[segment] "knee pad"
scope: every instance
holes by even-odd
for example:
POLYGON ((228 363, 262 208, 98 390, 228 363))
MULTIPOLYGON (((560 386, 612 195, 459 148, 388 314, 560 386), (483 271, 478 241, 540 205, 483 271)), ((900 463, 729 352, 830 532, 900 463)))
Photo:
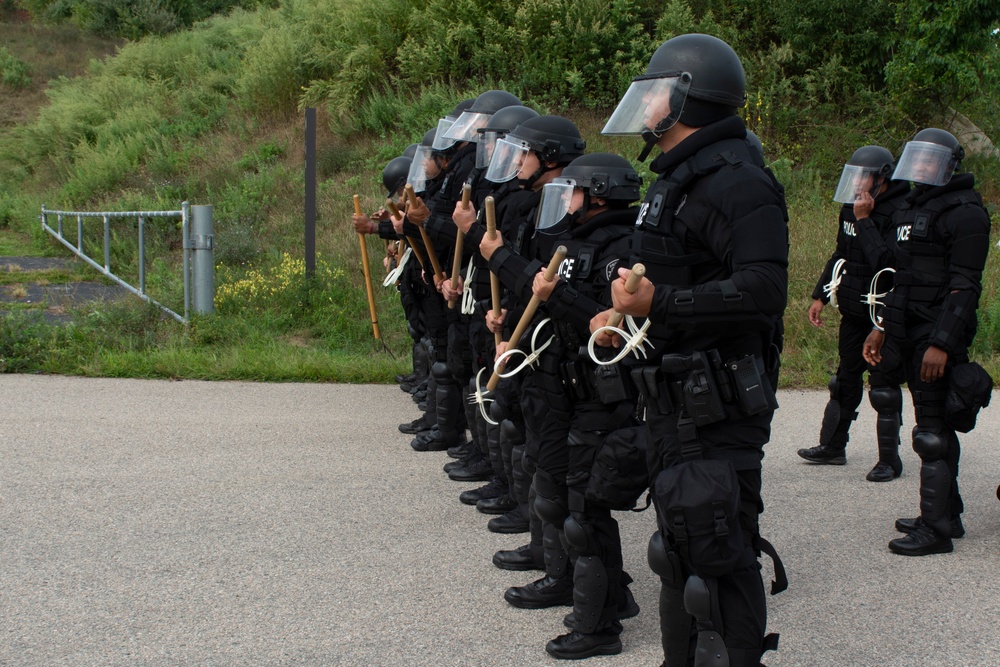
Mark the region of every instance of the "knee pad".
POLYGON ((502 429, 504 423, 509 421, 502 406, 495 400, 489 404, 489 413, 491 419, 501 425, 502 429))
POLYGON ((500 424, 500 436, 503 442, 510 443, 505 446, 512 448, 523 444, 524 440, 523 431, 512 421, 508 419, 504 419, 500 424))
POLYGON ((916 452, 923 462, 930 462, 940 460, 946 458, 948 451, 948 441, 938 433, 926 430, 919 430, 915 428, 913 434, 913 450, 916 452))
POLYGON ((536 488, 536 494, 534 502, 534 509, 537 516, 545 522, 556 526, 561 529, 565 520, 568 515, 568 511, 559 498, 555 497, 548 497, 539 495, 536 488))
POLYGON ((869 395, 870 405, 879 413, 897 413, 902 411, 902 393, 899 387, 883 386, 879 386, 870 388, 869 395))
POLYGON ((561 528, 564 521, 568 514, 568 509, 566 497, 567 490, 556 483, 552 476, 540 469, 536 469, 533 479, 533 485, 536 495, 534 505, 535 512, 543 521, 556 525, 561 528))
POLYGON ((839 400, 839 387, 840 383, 837 375, 835 374, 831 376, 831 377, 828 383, 828 388, 831 400, 839 400))
POLYGON ((681 569, 680 563, 675 552, 668 551, 660 532, 656 530, 650 538, 647 549, 647 560, 651 570, 662 579, 665 585, 675 589, 681 589, 685 578, 681 569))
POLYGON ((444 385, 452 385, 457 384, 452 375, 446 362, 436 361, 431 367, 431 373, 439 386, 444 385))
POLYGON ((419 343, 420 339, 420 334, 414 326, 410 323, 408 323, 408 333, 414 343, 419 343))
POLYGON ((578 521, 574 516, 571 515, 565 519, 563 526, 564 534, 567 543, 581 555, 595 554, 596 550, 593 543, 593 531, 578 521))

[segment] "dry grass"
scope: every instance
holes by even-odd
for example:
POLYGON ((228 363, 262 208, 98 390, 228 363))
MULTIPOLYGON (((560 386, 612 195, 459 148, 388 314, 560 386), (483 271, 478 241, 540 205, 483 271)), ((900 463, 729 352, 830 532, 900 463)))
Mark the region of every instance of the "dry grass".
POLYGON ((70 26, 49 26, 23 22, 8 18, 0 22, 0 42, 12 53, 30 66, 32 82, 27 88, 20 90, 3 90, 3 102, 0 106, 0 130, 25 122, 34 116, 35 112, 47 103, 45 92, 50 81, 62 76, 70 78, 83 74, 86 70, 91 59, 101 59, 113 54, 122 42, 90 35, 70 26))

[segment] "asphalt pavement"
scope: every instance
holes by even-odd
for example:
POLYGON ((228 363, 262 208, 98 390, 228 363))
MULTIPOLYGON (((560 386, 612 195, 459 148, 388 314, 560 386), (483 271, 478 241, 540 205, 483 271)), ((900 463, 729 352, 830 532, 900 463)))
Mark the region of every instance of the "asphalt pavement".
MULTIPOLYGON (((565 631, 560 621, 569 607, 528 612, 505 604, 502 591, 537 575, 497 570, 490 562, 494 550, 522 545, 525 535, 497 536, 484 528, 488 517, 458 502, 458 493, 476 485, 451 482, 442 471, 445 453, 415 453, 396 426, 417 416, 417 408, 396 386, 182 382, 0 375, 0 666, 171 665, 526 666, 563 664, 544 653, 544 642, 565 631)), ((904 443, 902 478, 879 485, 863 479, 876 459, 873 410, 863 403, 844 467, 809 465, 794 452, 816 442, 826 392, 783 391, 765 461, 763 534, 777 546, 788 571, 790 588, 769 601, 769 630, 782 633, 779 651, 765 655, 765 664, 778 666, 1000 666, 1000 404, 998 395, 974 432, 963 437, 962 483, 967 537, 955 541, 955 553, 910 559, 888 552, 895 517, 916 515, 919 459, 904 443)), ((656 607, 658 581, 645 564, 646 544, 656 522, 651 512, 619 514, 626 563, 642 613, 624 623, 622 655, 587 660, 590 667, 657 665, 662 661, 656 607)), ((903 435, 905 444, 914 418, 907 398, 903 435)), ((763 576, 771 578, 771 563, 764 557, 763 576)))

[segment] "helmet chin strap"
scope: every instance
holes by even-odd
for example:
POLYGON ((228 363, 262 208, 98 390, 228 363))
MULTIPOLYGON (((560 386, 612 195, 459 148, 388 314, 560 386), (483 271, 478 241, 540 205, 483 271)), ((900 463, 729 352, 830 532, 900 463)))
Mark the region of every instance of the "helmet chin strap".
POLYGON ((645 141, 645 146, 637 158, 639 162, 645 162, 649 155, 653 147, 659 140, 663 133, 658 133, 648 130, 643 131, 641 136, 645 141))
POLYGON ((528 190, 532 189, 535 182, 545 173, 556 167, 548 168, 545 162, 539 155, 539 161, 540 167, 527 179, 518 179, 519 184, 521 185, 522 189, 528 190))

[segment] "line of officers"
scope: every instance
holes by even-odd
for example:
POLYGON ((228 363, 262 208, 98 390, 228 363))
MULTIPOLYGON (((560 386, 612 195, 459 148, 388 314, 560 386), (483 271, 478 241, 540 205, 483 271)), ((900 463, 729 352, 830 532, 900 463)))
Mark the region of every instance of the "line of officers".
MULTIPOLYGON (((490 531, 528 534, 527 544, 493 555, 496 567, 519 571, 542 570, 543 577, 504 592, 506 602, 526 610, 571 604, 567 628, 544 647, 555 658, 574 659, 621 653, 622 620, 637 615, 613 510, 629 510, 649 488, 660 528, 648 543, 648 562, 661 581, 659 612, 665 665, 760 666, 763 652, 777 647, 777 636, 766 632, 766 597, 759 558, 763 550, 775 561, 772 594, 788 586, 776 552, 760 534, 761 466, 774 409, 787 296, 788 228, 783 189, 764 164, 761 146, 737 113, 745 102, 745 73, 733 48, 711 35, 689 34, 670 38, 655 51, 644 74, 635 78, 601 132, 641 136, 641 162, 658 147, 651 168, 656 177, 640 204, 641 178, 626 158, 607 153, 587 153, 579 130, 565 117, 539 115, 506 91, 492 90, 464 102, 382 172, 391 210, 354 217, 354 227, 406 247, 390 257, 413 342, 413 374, 398 379, 424 411, 420 418, 400 426, 416 451, 447 451, 449 478, 486 483, 459 496, 488 515, 490 531), (497 357, 506 372, 492 379, 497 357)), ((969 174, 956 174, 962 150, 948 132, 934 129, 917 134, 896 164, 885 149, 861 148, 846 168, 836 196, 845 203, 837 252, 848 260, 825 274, 809 316, 817 325, 825 302, 841 304, 841 366, 832 383, 819 446, 799 453, 812 462, 843 463, 848 428, 861 398, 865 358, 873 367, 871 401, 879 412, 879 479, 898 477, 899 379, 908 380, 918 412, 913 445, 922 460, 920 517, 896 521, 906 535, 889 546, 899 554, 950 552, 962 509, 957 487, 958 449, 947 398, 954 369, 968 360, 990 224, 969 174), (852 287, 888 267, 894 268, 894 289, 871 306, 877 325, 863 324, 852 287), (839 291, 822 289, 838 279, 839 291)))

